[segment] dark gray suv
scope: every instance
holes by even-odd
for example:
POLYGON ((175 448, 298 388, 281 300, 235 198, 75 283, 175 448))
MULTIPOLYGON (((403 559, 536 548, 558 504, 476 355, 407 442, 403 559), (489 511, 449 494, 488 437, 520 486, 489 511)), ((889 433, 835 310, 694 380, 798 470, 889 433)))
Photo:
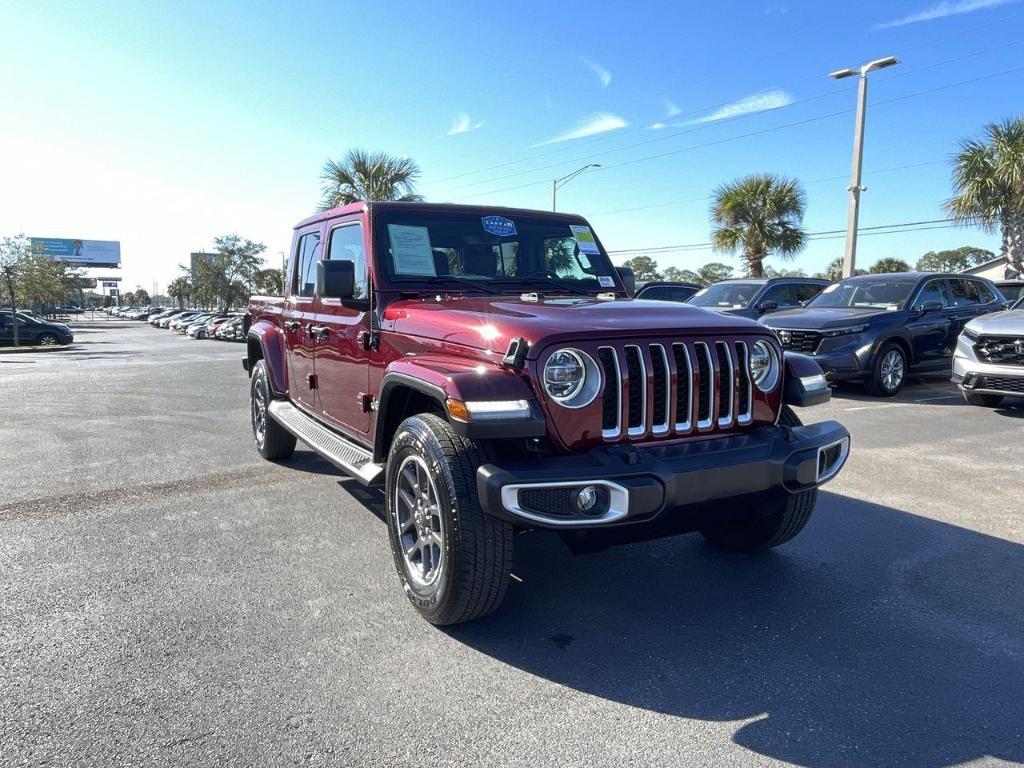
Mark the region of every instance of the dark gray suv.
POLYGON ((765 314, 784 309, 799 307, 819 294, 830 283, 825 279, 784 277, 780 278, 745 278, 726 280, 712 285, 699 291, 688 300, 689 304, 725 313, 756 319, 765 314))

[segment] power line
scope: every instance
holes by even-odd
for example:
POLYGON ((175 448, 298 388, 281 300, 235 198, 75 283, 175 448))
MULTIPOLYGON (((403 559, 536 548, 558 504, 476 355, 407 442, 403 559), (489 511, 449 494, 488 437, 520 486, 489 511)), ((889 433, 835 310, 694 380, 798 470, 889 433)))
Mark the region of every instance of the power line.
MULTIPOLYGON (((854 112, 853 108, 841 110, 758 130, 657 154, 605 165, 592 171, 595 173, 705 148, 807 124, 854 112)), ((897 102, 974 83, 1024 70, 1022 66, 980 76, 876 102, 872 102, 872 106, 880 106, 897 102)), ((543 184, 551 183, 547 179, 543 179, 513 186, 469 195, 469 198, 481 197, 543 184)), ((598 153, 589 157, 599 156, 604 153, 598 153)))
MULTIPOLYGON (((642 141, 571 158, 493 178, 464 183, 448 189, 444 194, 450 194, 466 188, 526 175, 537 171, 553 169, 571 162, 575 163, 613 153, 672 139, 725 124, 755 117, 763 113, 800 105, 842 93, 844 89, 833 89, 793 101, 775 108, 747 113, 691 126, 685 130, 676 131, 642 141)), ((996 46, 991 46, 937 62, 884 76, 885 80, 895 79, 1000 50, 1017 45, 1024 41, 1018 39, 996 46)), ((584 143, 579 142, 552 152, 512 161, 442 179, 438 183, 520 163, 530 159, 537 159, 571 149, 577 149, 599 141, 621 137, 636 130, 612 133, 584 143)), ((691 115, 705 114, 715 106, 674 116, 675 120, 691 115)), ((804 82, 820 77, 816 75, 794 82, 804 82)), ((736 102, 733 100, 716 105, 718 107, 726 106, 736 102)), ((759 95, 776 89, 765 89, 753 95, 759 95)), ((656 123, 642 126, 647 129, 656 123)), ((791 86, 784 84, 783 89, 791 86)))

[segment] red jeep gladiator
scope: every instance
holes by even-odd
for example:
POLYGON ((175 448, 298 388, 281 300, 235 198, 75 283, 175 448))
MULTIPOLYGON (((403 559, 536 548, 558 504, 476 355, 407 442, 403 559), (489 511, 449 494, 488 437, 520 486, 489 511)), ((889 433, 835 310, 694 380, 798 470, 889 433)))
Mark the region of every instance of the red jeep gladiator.
POLYGON ((317 214, 296 225, 283 298, 253 296, 248 310, 246 370, 250 373, 251 423, 256 449, 268 460, 290 456, 297 438, 363 484, 383 487, 391 549, 407 597, 430 623, 449 624, 475 619, 496 609, 506 592, 516 532, 536 527, 559 532, 576 551, 692 531, 730 550, 757 551, 787 542, 807 523, 815 505, 818 486, 836 475, 849 455, 849 433, 834 420, 803 426, 790 407, 823 403, 830 393, 820 369, 810 358, 783 351, 772 331, 750 320, 674 303, 630 298, 631 272, 615 268, 587 221, 580 216, 525 210, 416 203, 362 202, 317 214))

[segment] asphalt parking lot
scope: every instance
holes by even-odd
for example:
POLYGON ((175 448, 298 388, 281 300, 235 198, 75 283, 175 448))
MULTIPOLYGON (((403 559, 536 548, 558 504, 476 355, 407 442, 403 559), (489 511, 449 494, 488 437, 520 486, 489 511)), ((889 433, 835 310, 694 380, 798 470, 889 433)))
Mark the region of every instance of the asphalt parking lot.
POLYGON ((134 321, 96 321, 79 325, 74 349, 0 357, 0 765, 576 765, 907 766, 1000 765, 1024 761, 1024 398, 993 411, 966 406, 948 381, 917 381, 894 400, 878 400, 844 388, 826 405, 802 413, 805 421, 836 417, 848 426, 855 443, 847 469, 822 495, 813 521, 796 540, 765 556, 723 554, 694 535, 573 558, 558 541, 536 533, 520 537, 511 592, 497 615, 445 631, 420 621, 397 586, 378 495, 365 492, 306 449, 281 466, 261 461, 250 443, 241 345, 185 339, 134 321))

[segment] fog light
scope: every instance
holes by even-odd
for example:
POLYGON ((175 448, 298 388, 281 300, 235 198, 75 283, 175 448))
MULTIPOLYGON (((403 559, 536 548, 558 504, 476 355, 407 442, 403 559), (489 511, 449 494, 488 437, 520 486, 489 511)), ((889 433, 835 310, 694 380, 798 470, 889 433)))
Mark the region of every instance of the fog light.
POLYGON ((573 495, 573 500, 575 505, 580 512, 585 513, 589 512, 597 503, 599 495, 598 489, 594 486, 586 486, 576 491, 573 495))

